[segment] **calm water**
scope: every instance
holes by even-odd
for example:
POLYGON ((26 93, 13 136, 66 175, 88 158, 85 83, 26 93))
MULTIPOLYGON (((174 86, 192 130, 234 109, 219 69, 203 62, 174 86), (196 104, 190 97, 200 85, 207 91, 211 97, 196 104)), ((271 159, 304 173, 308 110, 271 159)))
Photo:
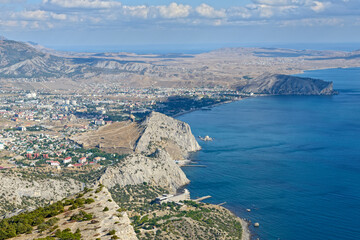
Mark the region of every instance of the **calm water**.
POLYGON ((253 98, 216 107, 209 111, 197 111, 179 117, 179 119, 189 123, 195 136, 208 135, 216 139, 212 142, 200 142, 203 149, 192 157, 207 168, 183 168, 192 183, 188 186, 193 197, 208 195, 214 196, 207 202, 216 203, 228 202, 225 206, 240 216, 260 223, 260 227, 252 230, 255 238, 270 239, 301 240, 305 239, 324 240, 338 239, 347 240, 360 240, 360 69, 334 69, 307 72, 301 76, 313 77, 333 81, 335 89, 341 93, 336 96, 282 96, 253 98), (250 213, 246 212, 247 207, 251 209, 250 213))

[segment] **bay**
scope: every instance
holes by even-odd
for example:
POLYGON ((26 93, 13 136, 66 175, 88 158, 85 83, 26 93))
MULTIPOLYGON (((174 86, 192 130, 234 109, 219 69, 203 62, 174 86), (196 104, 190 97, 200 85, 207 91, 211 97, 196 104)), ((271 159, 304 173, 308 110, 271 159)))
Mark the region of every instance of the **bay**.
POLYGON ((353 240, 360 239, 360 68, 309 71, 298 76, 312 77, 334 82, 334 89, 340 92, 337 96, 285 96, 255 97, 215 107, 210 111, 196 111, 183 115, 177 118, 189 123, 195 136, 209 135, 215 139, 211 142, 199 142, 203 149, 191 157, 206 168, 185 167, 184 171, 192 183, 187 186, 193 198, 208 195, 213 197, 206 201, 215 204, 226 202, 225 206, 239 216, 261 224, 259 228, 250 227, 254 238, 295 240, 310 239, 336 239, 353 240), (252 212, 247 212, 248 207, 252 212))

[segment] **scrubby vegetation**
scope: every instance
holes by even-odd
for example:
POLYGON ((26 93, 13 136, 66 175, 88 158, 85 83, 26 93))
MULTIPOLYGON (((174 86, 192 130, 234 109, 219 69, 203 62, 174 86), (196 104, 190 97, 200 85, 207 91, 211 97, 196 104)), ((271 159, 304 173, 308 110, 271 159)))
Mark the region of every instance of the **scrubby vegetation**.
POLYGON ((132 224, 139 239, 215 239, 241 239, 241 235, 242 229, 241 224, 235 216, 227 210, 221 207, 211 205, 192 201, 185 201, 181 204, 177 204, 172 202, 164 203, 160 205, 153 202, 156 197, 168 192, 160 187, 153 186, 146 184, 139 184, 141 185, 127 186, 122 188, 117 185, 110 190, 114 199, 121 207, 118 211, 127 211, 132 221, 132 224))
POLYGON ((33 227, 38 226, 43 223, 44 223, 46 218, 50 218, 56 216, 64 211, 64 204, 60 201, 46 207, 39 208, 34 211, 27 213, 22 213, 16 216, 6 219, 0 220, 0 240, 14 237, 20 234, 27 233, 32 233, 33 227))
MULTIPOLYGON (((0 240, 11 238, 21 234, 28 234, 32 232, 36 226, 39 232, 42 232, 51 229, 55 230, 57 226, 53 226, 60 220, 54 216, 56 216, 64 212, 64 208, 69 205, 69 210, 73 210, 83 206, 90 203, 94 202, 94 199, 88 198, 82 198, 83 193, 81 193, 73 199, 66 199, 62 201, 57 202, 45 207, 41 207, 33 211, 29 212, 22 213, 18 215, 8 218, 4 219, 0 221, 0 240)), ((80 233, 72 233, 66 230, 62 231, 58 230, 56 236, 59 239, 69 240, 76 239, 80 239, 81 235, 80 233)), ((81 221, 89 221, 94 217, 90 214, 88 214, 84 211, 80 210, 78 214, 75 214, 71 216, 70 220, 81 221)))

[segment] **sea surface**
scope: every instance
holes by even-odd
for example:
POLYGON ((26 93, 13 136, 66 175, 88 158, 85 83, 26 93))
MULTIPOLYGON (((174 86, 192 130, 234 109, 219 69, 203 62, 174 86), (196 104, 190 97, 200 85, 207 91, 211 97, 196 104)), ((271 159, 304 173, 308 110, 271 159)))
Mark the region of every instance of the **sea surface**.
POLYGON ((213 197, 206 201, 215 204, 226 202, 225 206, 239 216, 261 224, 259 228, 251 227, 253 238, 295 240, 330 240, 334 239, 351 240, 360 240, 360 68, 354 69, 331 69, 306 72, 298 76, 312 77, 334 82, 334 88, 339 91, 339 95, 331 96, 279 96, 251 98, 215 107, 210 111, 196 111, 177 118, 189 123, 195 136, 209 135, 215 139, 211 142, 199 142, 203 149, 191 157, 205 167, 185 167, 184 170, 191 182, 188 186, 193 198, 208 195, 213 197), (251 213, 245 210, 251 208, 251 213))

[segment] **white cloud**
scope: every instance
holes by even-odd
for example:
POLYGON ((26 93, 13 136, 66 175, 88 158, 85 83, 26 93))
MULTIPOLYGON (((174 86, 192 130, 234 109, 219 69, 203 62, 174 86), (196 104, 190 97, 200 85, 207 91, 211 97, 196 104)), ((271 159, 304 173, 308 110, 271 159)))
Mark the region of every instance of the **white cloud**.
POLYGON ((276 6, 281 6, 298 5, 302 5, 308 0, 253 0, 253 3, 261 5, 276 6))
MULTIPOLYGON (((145 27, 153 25, 161 26, 182 25, 202 26, 247 25, 264 24, 268 23, 282 25, 299 25, 316 26, 316 24, 332 24, 336 22, 334 19, 343 19, 351 17, 354 19, 360 15, 360 0, 252 0, 252 3, 247 5, 230 7, 226 9, 219 9, 205 3, 199 5, 193 8, 189 5, 173 2, 168 5, 122 5, 118 0, 42 0, 41 4, 32 4, 28 3, 25 8, 24 4, 18 4, 19 7, 12 7, 12 10, 6 9, 0 9, 0 14, 1 26, 5 26, 5 23, 19 27, 23 26, 35 28, 80 27, 88 28, 95 27, 104 27, 114 28, 123 26, 130 27, 145 27)), ((6 2, 9 3, 9 0, 0 0, 0 3, 6 2)), ((14 0, 13 3, 25 0, 14 0)), ((353 20, 352 24, 358 21, 353 20)))
POLYGON ((50 19, 59 20, 65 20, 67 19, 67 15, 65 14, 59 14, 42 10, 26 11, 27 10, 24 11, 11 13, 10 16, 10 17, 14 19, 29 20, 45 21, 50 19))
POLYGON ((328 26, 342 26, 344 22, 342 19, 336 18, 311 18, 307 19, 293 20, 283 21, 281 24, 281 26, 285 27, 292 26, 305 26, 309 27, 328 26))
POLYGON ((102 0, 43 0, 43 4, 50 4, 65 8, 95 8, 93 9, 100 8, 107 8, 120 7, 121 3, 116 1, 102 0))
POLYGON ((216 10, 212 7, 204 3, 202 4, 196 8, 196 12, 201 16, 209 18, 222 18, 226 17, 226 13, 225 10, 216 10))
POLYGON ((138 6, 123 6, 123 12, 125 15, 140 18, 147 19, 150 11, 148 7, 144 5, 140 5, 138 6))
POLYGON ((66 20, 67 19, 67 15, 65 14, 55 14, 57 13, 50 12, 50 16, 54 19, 59 20, 66 20))
POLYGON ((331 3, 327 2, 314 1, 313 4, 315 5, 311 6, 311 9, 316 12, 320 12, 325 10, 325 8, 326 8, 331 5, 329 4, 331 3))
POLYGON ((46 20, 48 17, 48 13, 46 11, 40 10, 36 10, 34 11, 23 11, 17 14, 18 15, 23 18, 33 20, 46 20))
POLYGON ((167 6, 157 6, 158 11, 161 17, 166 18, 184 18, 189 16, 191 8, 192 7, 188 5, 178 4, 174 2, 167 6))

